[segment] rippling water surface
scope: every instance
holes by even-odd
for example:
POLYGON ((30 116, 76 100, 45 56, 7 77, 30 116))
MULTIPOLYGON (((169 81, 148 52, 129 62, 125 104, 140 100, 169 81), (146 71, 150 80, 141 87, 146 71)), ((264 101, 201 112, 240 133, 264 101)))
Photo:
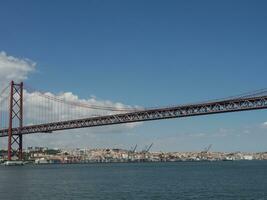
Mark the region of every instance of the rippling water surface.
POLYGON ((77 165, 56 165, 34 166, 12 167, 0 166, 0 200, 46 200, 50 199, 61 200, 75 199, 84 200, 91 200, 98 199, 102 200, 115 199, 162 199, 166 200, 173 199, 216 199, 220 200, 231 199, 245 199, 249 200, 254 199, 267 199, 267 161, 243 161, 241 162, 212 162, 200 163, 196 162, 174 163, 139 163, 117 164, 99 164, 77 165))

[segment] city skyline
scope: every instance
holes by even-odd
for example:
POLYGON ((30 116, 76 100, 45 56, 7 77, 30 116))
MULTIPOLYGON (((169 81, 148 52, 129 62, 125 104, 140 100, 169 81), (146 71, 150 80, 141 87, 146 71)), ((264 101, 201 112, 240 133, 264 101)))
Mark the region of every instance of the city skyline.
MULTIPOLYGON (((224 2, 213 4, 211 0, 191 5, 190 3, 170 1, 163 6, 154 1, 141 1, 131 2, 115 1, 111 3, 101 4, 96 1, 82 2, 74 6, 66 3, 63 9, 57 1, 52 8, 49 4, 31 1, 27 6, 17 0, 16 4, 4 3, 0 9, 0 18, 3 29, 0 33, 0 84, 8 84, 9 80, 22 81, 34 87, 56 94, 67 93, 72 97, 104 104, 108 101, 115 105, 119 103, 126 106, 154 107, 196 102, 226 97, 266 87, 267 62, 266 51, 266 37, 267 29, 264 25, 267 17, 266 10, 267 4, 263 1, 255 5, 247 1, 224 2), (207 12, 213 12, 212 18, 207 12), (44 13, 50 13, 49 17, 44 13)), ((267 111, 246 112, 139 123, 133 126, 115 126, 74 130, 46 135, 40 134, 25 137, 25 146, 120 148, 126 149, 136 144, 143 146, 154 142, 154 151, 199 151, 209 144, 213 144, 214 151, 266 151, 267 127, 267 111)))

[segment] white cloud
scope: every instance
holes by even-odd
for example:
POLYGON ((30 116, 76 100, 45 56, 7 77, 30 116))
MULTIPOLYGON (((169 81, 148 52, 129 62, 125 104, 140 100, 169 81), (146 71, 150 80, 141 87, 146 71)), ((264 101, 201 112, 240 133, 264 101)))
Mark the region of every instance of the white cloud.
POLYGON ((36 63, 28 59, 17 58, 9 55, 7 55, 7 53, 3 51, 1 51, 0 54, 0 82, 1 86, 6 85, 12 80, 17 81, 22 81, 28 78, 28 75, 34 71, 36 66, 36 63))
MULTIPOLYGON (((122 111, 96 110, 94 109, 72 106, 72 104, 93 105, 97 107, 111 107, 117 109, 132 109, 132 107, 119 102, 113 102, 109 100, 99 100, 94 95, 87 99, 82 99, 71 92, 65 92, 56 94, 48 92, 43 94, 49 97, 60 99, 71 103, 68 107, 58 103, 53 103, 42 97, 41 93, 37 92, 28 91, 25 88, 24 93, 24 125, 36 124, 57 121, 85 118, 92 116, 107 115, 124 112, 122 111)), ((12 80, 17 82, 26 80, 32 72, 36 71, 36 63, 28 59, 17 58, 9 55, 5 52, 1 50, 0 55, 0 90, 12 80)), ((74 132, 77 136, 81 135, 83 140, 90 134, 101 133, 119 133, 128 132, 128 130, 135 127, 140 123, 134 123, 130 124, 125 124, 94 129, 79 129, 66 132, 74 132)), ((62 139, 56 143, 61 143, 62 145, 72 143, 73 141, 73 135, 66 134, 65 140, 62 139)), ((36 140, 40 139, 40 136, 28 136, 28 143, 34 145, 36 140)), ((58 137, 50 137, 44 136, 47 140, 47 144, 55 144, 54 140, 58 137)), ((6 119, 6 127, 8 123, 6 119)))

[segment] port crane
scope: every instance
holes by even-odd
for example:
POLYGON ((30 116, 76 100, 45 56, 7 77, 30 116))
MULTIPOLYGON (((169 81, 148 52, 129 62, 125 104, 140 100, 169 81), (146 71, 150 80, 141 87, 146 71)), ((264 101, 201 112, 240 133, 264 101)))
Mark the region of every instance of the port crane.
POLYGON ((134 152, 135 154, 137 147, 137 143, 135 146, 131 148, 132 149, 128 151, 128 161, 132 161, 134 157, 134 152))
POLYGON ((132 151, 134 154, 137 148, 137 144, 136 144, 132 151))
POLYGON ((141 151, 142 157, 143 159, 141 160, 145 161, 147 157, 147 155, 154 144, 152 143, 151 145, 147 147, 147 145, 144 150, 141 151))
POLYGON ((152 142, 152 144, 148 146, 144 146, 146 147, 142 150, 142 153, 148 153, 154 144, 152 142))
POLYGON ((146 153, 148 153, 149 152, 153 145, 153 143, 147 148, 146 153))
POLYGON ((212 144, 209 145, 209 146, 204 149, 205 150, 201 152, 203 153, 208 153, 212 147, 212 144))
POLYGON ((210 150, 212 148, 212 144, 211 143, 208 147, 204 148, 204 150, 200 152, 200 158, 203 159, 207 159, 207 154, 210 150))

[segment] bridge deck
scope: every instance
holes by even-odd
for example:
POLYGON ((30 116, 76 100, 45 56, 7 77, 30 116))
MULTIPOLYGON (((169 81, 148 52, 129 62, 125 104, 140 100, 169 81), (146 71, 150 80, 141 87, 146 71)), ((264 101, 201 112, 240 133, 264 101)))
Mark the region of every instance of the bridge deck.
MULTIPOLYGON (((26 134, 40 133, 45 132, 50 132, 62 130, 81 128, 100 126, 119 124, 126 123, 143 122, 141 121, 158 120, 185 117, 202 115, 206 115, 222 113, 231 112, 237 112, 250 110, 265 109, 267 108, 267 96, 262 96, 258 97, 254 97, 231 99, 222 101, 218 101, 200 104, 195 104, 187 105, 156 109, 143 110, 139 111, 120 114, 103 116, 99 117, 93 117, 89 118, 58 122, 29 126, 25 126, 21 128, 12 128, 13 135, 26 134)), ((8 136, 8 129, 2 129, 0 132, 0 137, 4 137, 8 136)))

